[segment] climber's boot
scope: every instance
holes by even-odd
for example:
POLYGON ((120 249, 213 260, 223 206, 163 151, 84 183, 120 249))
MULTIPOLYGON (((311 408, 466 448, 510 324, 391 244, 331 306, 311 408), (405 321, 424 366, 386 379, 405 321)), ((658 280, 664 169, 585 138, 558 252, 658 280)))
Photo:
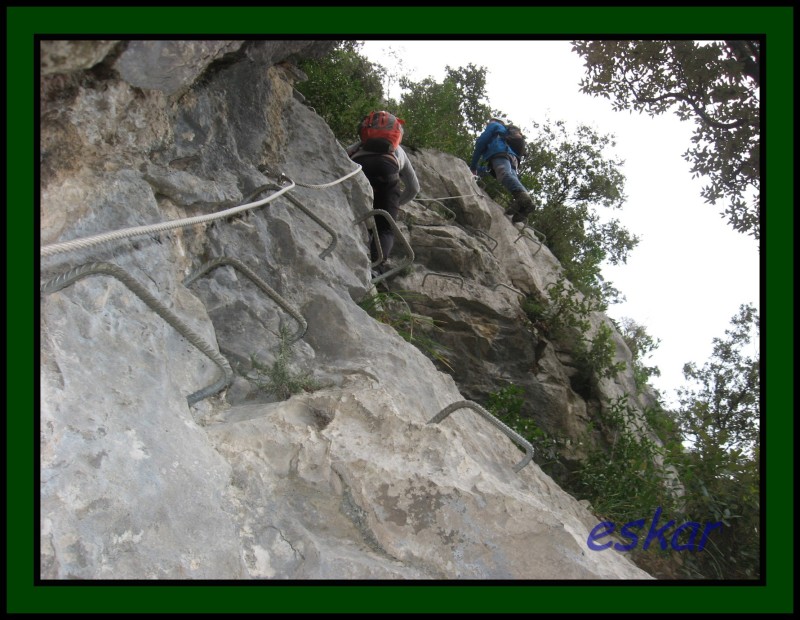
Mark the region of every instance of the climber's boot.
POLYGON ((514 193, 514 204, 516 208, 512 214, 512 223, 525 222, 530 214, 534 211, 534 204, 528 192, 522 190, 514 193))

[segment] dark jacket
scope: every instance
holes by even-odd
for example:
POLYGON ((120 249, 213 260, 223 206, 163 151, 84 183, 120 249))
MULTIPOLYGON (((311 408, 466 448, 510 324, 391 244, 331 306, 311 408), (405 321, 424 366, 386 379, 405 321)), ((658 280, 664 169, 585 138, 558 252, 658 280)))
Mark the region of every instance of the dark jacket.
MULTIPOLYGON (((398 146, 393 156, 398 165, 400 178, 403 184, 403 186, 399 200, 399 205, 401 206, 411 201, 420 192, 420 185, 415 172, 409 160, 402 147, 398 146)), ((347 147, 346 151, 353 161, 357 161, 359 157, 374 155, 374 153, 360 149, 362 143, 358 142, 347 147)))

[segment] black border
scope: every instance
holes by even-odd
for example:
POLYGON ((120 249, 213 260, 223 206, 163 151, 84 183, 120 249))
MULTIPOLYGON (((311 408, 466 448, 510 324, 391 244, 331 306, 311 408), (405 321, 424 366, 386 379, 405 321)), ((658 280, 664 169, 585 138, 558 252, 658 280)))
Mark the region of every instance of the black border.
POLYGON ((770 6, 583 6, 562 4, 558 7, 370 7, 244 7, 7 7, 7 383, 12 386, 7 394, 7 612, 104 612, 287 613, 386 612, 537 613, 556 612, 787 612, 793 610, 793 338, 793 6, 774 3, 770 6), (674 36, 705 34, 766 36, 767 120, 764 147, 768 169, 763 192, 773 210, 762 234, 762 254, 765 268, 761 299, 769 383, 764 382, 771 424, 763 429, 770 449, 764 457, 768 466, 767 557, 768 578, 763 585, 642 583, 496 582, 336 582, 332 583, 126 582, 115 584, 88 582, 34 582, 39 567, 31 543, 39 528, 33 508, 38 498, 34 449, 37 394, 38 366, 38 357, 30 348, 27 326, 38 344, 35 325, 38 276, 24 257, 30 255, 38 265, 35 200, 37 156, 35 146, 36 75, 33 44, 36 37, 131 38, 146 32, 148 38, 194 38, 213 31, 215 38, 367 38, 386 39, 443 38, 536 38, 549 39, 674 36), (256 24, 262 24, 261 34, 242 35, 256 24), (16 233, 33 229, 34 235, 16 233))

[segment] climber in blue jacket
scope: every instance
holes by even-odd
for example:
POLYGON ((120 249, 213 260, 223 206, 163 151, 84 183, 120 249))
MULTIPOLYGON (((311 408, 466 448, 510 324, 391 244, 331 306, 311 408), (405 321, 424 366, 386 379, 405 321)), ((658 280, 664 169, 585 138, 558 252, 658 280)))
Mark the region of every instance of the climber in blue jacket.
POLYGON ((535 208, 529 193, 519 180, 518 173, 519 160, 524 154, 524 138, 519 129, 504 118, 493 117, 476 141, 470 165, 472 175, 478 176, 479 162, 486 162, 490 173, 511 193, 513 200, 506 214, 511 215, 514 223, 525 221, 535 208))

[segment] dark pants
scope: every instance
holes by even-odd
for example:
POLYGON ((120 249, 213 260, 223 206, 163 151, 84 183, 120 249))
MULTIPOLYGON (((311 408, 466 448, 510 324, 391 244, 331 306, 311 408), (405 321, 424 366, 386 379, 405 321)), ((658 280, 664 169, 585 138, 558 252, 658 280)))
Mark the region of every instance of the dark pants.
MULTIPOLYGON (((357 163, 359 163, 373 190, 373 208, 383 210, 389 213, 393 219, 397 218, 399 207, 400 188, 399 183, 399 167, 393 156, 377 155, 358 157, 357 163)), ((394 232, 389 222, 382 216, 378 215, 375 219, 378 237, 382 254, 384 260, 388 258, 394 244, 394 232)), ((374 264, 379 257, 376 241, 370 232, 370 252, 371 260, 374 264)))

